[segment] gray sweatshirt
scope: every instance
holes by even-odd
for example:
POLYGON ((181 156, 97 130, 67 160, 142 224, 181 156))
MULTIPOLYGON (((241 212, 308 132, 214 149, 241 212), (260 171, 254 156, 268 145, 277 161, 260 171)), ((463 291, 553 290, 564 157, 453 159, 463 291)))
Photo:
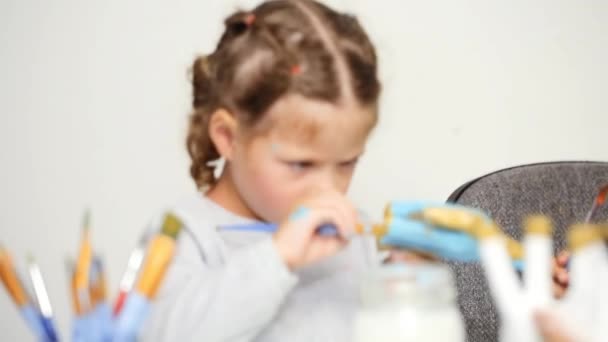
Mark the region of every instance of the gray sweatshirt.
POLYGON ((179 238, 175 257, 167 273, 147 319, 141 337, 141 341, 199 341, 203 342, 224 341, 306 342, 323 341, 352 341, 353 317, 358 307, 359 280, 363 272, 377 260, 373 239, 360 237, 354 238, 346 248, 336 255, 317 264, 292 272, 286 266, 278 254, 269 233, 259 232, 227 231, 220 226, 254 222, 234 215, 199 193, 178 202, 171 210, 181 218, 187 229, 179 238))

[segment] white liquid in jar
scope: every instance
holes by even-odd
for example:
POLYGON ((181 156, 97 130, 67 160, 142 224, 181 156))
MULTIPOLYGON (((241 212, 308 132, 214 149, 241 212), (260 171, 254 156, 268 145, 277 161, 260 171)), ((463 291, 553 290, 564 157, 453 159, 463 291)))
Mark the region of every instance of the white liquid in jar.
POLYGON ((422 265, 398 265, 382 266, 370 275, 362 284, 362 305, 356 317, 355 323, 354 342, 440 342, 465 342, 465 331, 463 322, 455 300, 455 292, 450 272, 446 265, 424 264, 422 265))

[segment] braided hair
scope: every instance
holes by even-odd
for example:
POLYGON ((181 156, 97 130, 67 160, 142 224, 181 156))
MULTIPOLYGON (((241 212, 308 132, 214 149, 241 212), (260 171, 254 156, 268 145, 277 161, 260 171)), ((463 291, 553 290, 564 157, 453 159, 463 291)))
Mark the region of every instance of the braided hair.
POLYGON ((213 161, 221 158, 208 133, 208 127, 211 114, 223 107, 235 114, 240 122, 253 126, 262 118, 264 113, 281 97, 288 94, 297 94, 307 98, 337 104, 343 101, 355 100, 360 106, 373 106, 377 103, 381 86, 377 76, 377 59, 374 47, 355 17, 337 12, 318 2, 311 0, 274 0, 263 3, 250 12, 240 11, 225 19, 225 30, 212 54, 196 58, 191 68, 192 102, 193 109, 190 118, 186 144, 191 160, 190 173, 199 188, 215 184, 213 161))

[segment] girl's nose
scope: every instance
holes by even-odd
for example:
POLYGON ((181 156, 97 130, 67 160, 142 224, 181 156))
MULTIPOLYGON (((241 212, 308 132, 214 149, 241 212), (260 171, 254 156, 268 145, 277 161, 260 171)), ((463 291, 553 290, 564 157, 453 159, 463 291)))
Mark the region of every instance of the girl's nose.
POLYGON ((339 178, 333 171, 327 170, 320 175, 316 181, 317 184, 315 186, 318 190, 325 191, 340 191, 340 185, 341 183, 339 178))

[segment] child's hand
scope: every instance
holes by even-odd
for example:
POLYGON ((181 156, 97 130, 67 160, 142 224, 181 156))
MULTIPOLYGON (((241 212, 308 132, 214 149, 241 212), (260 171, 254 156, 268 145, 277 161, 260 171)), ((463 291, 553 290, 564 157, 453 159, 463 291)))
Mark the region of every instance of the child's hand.
POLYGON ((553 277, 554 289, 553 293, 555 298, 559 299, 563 297, 565 293, 568 288, 569 282, 569 275, 567 267, 568 262, 570 258, 570 253, 566 251, 562 251, 554 260, 553 269, 553 277))
POLYGON ((348 243, 348 237, 352 236, 357 220, 357 212, 349 201, 341 194, 337 192, 331 192, 313 196, 300 202, 295 211, 291 213, 290 217, 282 223, 274 237, 275 244, 279 253, 288 267, 293 270, 311 264, 334 254, 343 248, 348 243), (323 236, 316 233, 317 227, 327 223, 333 223, 339 232, 339 236, 323 236))
POLYGON ((544 312, 536 312, 534 317, 536 324, 539 329, 542 336, 544 342, 576 342, 576 340, 564 329, 564 325, 555 317, 548 312, 544 312))

